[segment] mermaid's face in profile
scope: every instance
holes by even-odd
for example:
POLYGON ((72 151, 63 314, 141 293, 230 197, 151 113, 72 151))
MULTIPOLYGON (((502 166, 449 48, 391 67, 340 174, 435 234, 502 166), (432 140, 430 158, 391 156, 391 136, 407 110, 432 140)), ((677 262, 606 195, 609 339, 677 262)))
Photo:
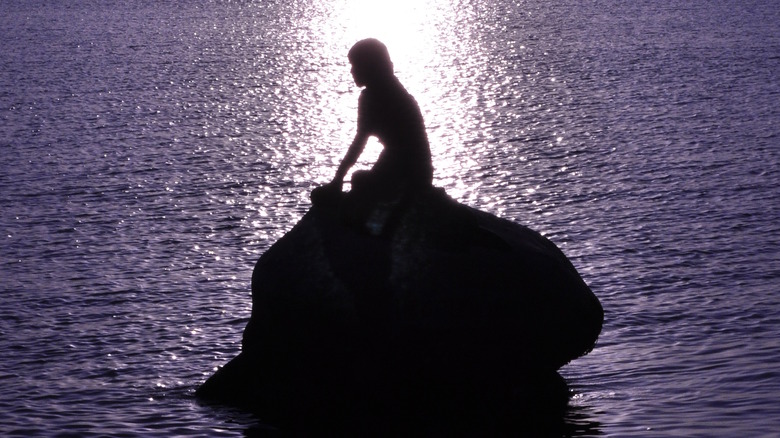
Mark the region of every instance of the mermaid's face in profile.
POLYGON ((353 77, 354 82, 358 87, 362 87, 367 85, 368 81, 369 72, 367 68, 359 62, 351 62, 351 73, 353 77))
POLYGON ((351 71, 355 84, 360 87, 374 85, 380 85, 393 77, 393 65, 390 59, 386 46, 382 43, 375 39, 366 39, 358 42, 349 50, 348 57, 352 66, 351 71))

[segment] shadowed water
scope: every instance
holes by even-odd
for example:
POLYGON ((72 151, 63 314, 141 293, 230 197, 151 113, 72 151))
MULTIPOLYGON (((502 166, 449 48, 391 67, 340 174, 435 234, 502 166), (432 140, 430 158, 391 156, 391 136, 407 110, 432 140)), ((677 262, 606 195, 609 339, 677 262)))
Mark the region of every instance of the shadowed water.
MULTIPOLYGON (((330 179, 354 132, 358 90, 352 84, 345 52, 357 39, 373 35, 388 44, 399 77, 419 103, 426 122, 436 171, 434 182, 460 201, 538 229, 563 249, 605 306, 605 326, 595 351, 560 370, 573 391, 570 410, 552 432, 578 436, 772 436, 780 427, 775 398, 780 391, 780 306, 777 294, 780 266, 779 186, 780 8, 772 1, 631 2, 462 1, 398 1, 370 6, 347 0, 315 2, 208 1, 170 2, 10 1, 0 4, 0 148, 0 294, 0 435, 219 435, 263 434, 262 422, 239 411, 197 404, 193 391, 216 368, 236 355, 251 308, 249 282, 254 261, 307 211, 309 190, 330 179)), ((375 159, 379 147, 369 145, 362 169, 375 159)))

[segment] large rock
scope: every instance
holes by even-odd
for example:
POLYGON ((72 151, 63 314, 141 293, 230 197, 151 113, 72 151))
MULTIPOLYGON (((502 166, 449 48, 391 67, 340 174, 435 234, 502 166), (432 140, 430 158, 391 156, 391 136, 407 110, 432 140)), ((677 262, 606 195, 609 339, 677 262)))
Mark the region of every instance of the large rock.
POLYGON ((602 306, 561 251, 550 241, 528 228, 457 203, 437 188, 398 205, 379 207, 362 213, 346 196, 335 205, 315 205, 294 228, 270 248, 257 262, 252 277, 253 313, 244 333, 242 353, 205 382, 196 392, 201 398, 246 406, 272 422, 291 428, 308 426, 387 430, 411 423, 419 430, 441 431, 453 419, 472 419, 483 433, 487 424, 513 421, 516 411, 566 402, 566 387, 555 370, 592 349, 600 332, 603 318, 602 306), (374 226, 364 226, 366 213, 374 226))

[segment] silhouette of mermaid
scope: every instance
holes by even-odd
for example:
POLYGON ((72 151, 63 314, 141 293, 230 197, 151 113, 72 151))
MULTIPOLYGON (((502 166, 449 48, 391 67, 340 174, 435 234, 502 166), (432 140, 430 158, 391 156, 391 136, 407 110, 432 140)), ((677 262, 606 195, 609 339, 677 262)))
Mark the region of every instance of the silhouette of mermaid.
POLYGON ((356 134, 332 181, 326 185, 316 188, 312 193, 312 199, 315 204, 321 199, 334 197, 341 194, 344 178, 350 168, 356 163, 370 136, 375 136, 384 148, 371 170, 353 172, 350 196, 354 204, 361 204, 401 200, 409 195, 432 187, 433 169, 430 150, 423 119, 418 104, 395 76, 392 63, 386 45, 372 38, 359 41, 349 50, 348 57, 352 66, 351 72, 356 85, 363 88, 358 101, 358 117, 356 134))

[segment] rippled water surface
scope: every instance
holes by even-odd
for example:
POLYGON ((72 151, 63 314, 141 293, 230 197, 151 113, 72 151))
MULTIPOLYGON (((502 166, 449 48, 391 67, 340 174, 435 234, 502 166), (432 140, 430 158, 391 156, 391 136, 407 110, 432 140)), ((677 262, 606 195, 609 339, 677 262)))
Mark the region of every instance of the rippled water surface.
MULTIPOLYGON (((0 4, 0 294, 0 435, 238 435, 262 431, 262 423, 242 412, 199 405, 193 391, 214 369, 239 353, 241 333, 251 311, 249 283, 254 261, 309 209, 308 191, 331 177, 353 134, 358 90, 351 82, 345 51, 360 37, 376 36, 388 43, 399 77, 421 104, 432 145, 437 183, 462 202, 523 223, 546 234, 564 250, 602 301, 607 319, 596 350, 561 369, 574 394, 564 433, 585 436, 773 436, 780 428, 777 397, 780 392, 780 174, 780 7, 775 1, 639 1, 445 0, 370 2, 348 0, 318 1, 5 1, 0 4)), ((379 151, 373 143, 360 163, 365 168, 379 151)))

